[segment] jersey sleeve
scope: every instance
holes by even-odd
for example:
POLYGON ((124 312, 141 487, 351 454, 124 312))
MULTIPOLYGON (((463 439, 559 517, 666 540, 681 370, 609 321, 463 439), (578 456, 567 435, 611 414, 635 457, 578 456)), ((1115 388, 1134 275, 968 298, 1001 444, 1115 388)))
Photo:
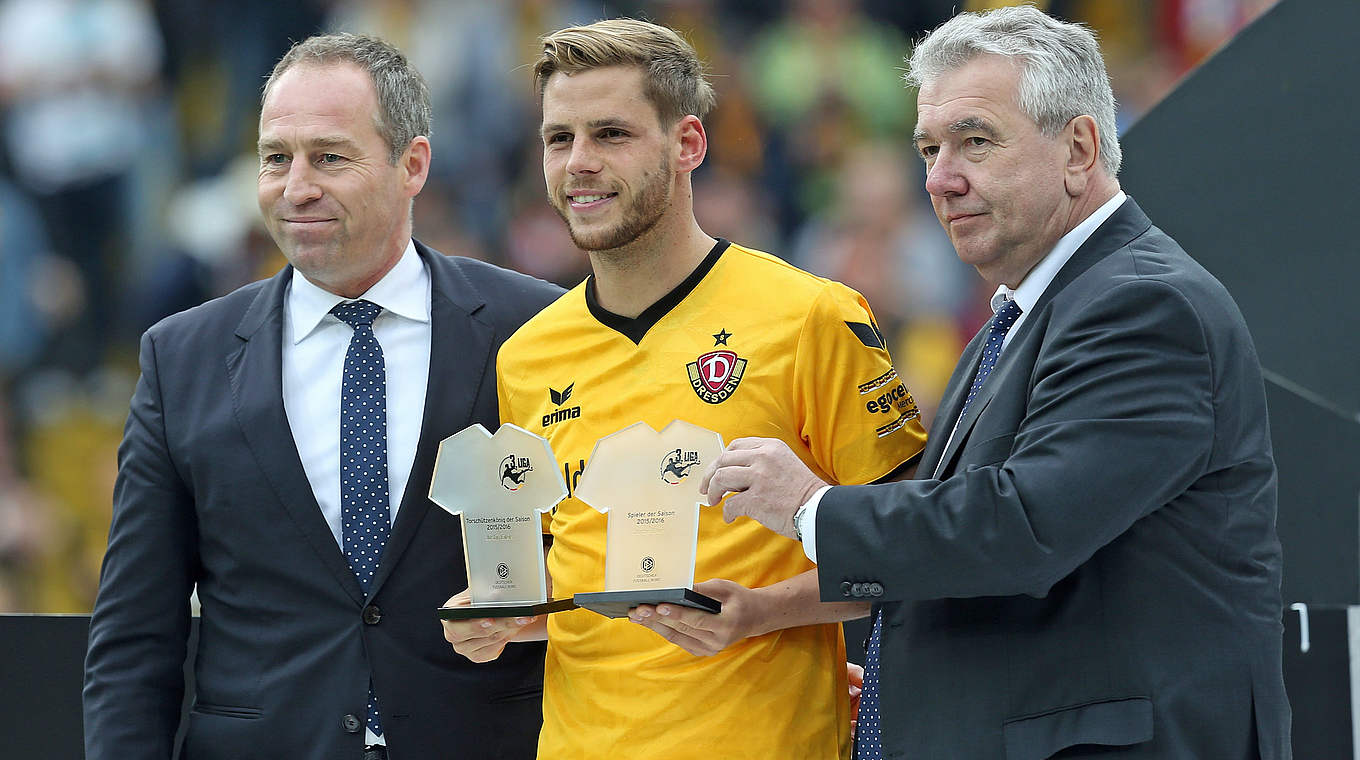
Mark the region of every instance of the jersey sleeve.
POLYGON ((838 283, 830 283, 811 304, 799 337, 794 368, 794 394, 801 435, 821 469, 838 484, 863 484, 880 479, 922 451, 926 436, 915 401, 897 373, 867 301, 858 292, 838 283))

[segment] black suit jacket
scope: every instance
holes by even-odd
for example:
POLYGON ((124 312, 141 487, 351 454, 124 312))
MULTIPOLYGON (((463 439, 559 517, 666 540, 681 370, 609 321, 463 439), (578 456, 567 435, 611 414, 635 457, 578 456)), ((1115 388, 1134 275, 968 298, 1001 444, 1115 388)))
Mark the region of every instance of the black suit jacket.
POLYGON ((1058 756, 1221 760, 1289 758, 1289 711, 1281 674, 1281 556, 1275 529, 1275 476, 1259 362, 1242 316, 1224 288, 1128 200, 1076 251, 1020 326, 946 449, 945 445, 978 361, 983 334, 969 344, 944 395, 916 481, 831 489, 820 504, 816 529, 823 599, 877 596, 882 614, 882 707, 886 758, 1028 760, 1058 756))
POLYGON ((412 472, 371 592, 365 596, 316 504, 294 444, 282 401, 281 352, 284 294, 291 269, 164 320, 142 336, 140 376, 121 446, 112 524, 91 626, 84 695, 87 759, 170 758, 181 711, 190 593, 196 586, 201 608, 194 700, 182 755, 186 758, 359 758, 368 686, 371 673, 392 758, 400 760, 464 753, 470 757, 533 758, 541 719, 542 645, 513 645, 495 663, 476 665, 455 654, 445 641, 434 609, 467 585, 458 521, 427 500, 437 442, 473 423, 498 426, 494 355, 505 338, 562 291, 553 285, 475 261, 448 257, 415 244, 432 277, 432 347, 424 419, 412 472))

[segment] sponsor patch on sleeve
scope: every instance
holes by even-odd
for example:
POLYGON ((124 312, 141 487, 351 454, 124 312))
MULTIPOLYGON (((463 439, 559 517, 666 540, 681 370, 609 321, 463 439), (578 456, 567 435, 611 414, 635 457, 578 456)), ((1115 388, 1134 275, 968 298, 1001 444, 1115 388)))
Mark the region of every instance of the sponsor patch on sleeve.
POLYGON ((890 370, 882 375, 858 386, 859 393, 863 398, 865 411, 874 416, 883 415, 889 417, 890 421, 877 427, 875 432, 878 437, 884 437, 898 431, 907 423, 919 417, 919 410, 911 394, 894 370, 890 370))
POLYGON ((895 369, 890 367, 888 371, 881 375, 867 382, 863 383, 858 386, 858 393, 862 396, 871 393, 888 384, 898 379, 898 376, 895 369))

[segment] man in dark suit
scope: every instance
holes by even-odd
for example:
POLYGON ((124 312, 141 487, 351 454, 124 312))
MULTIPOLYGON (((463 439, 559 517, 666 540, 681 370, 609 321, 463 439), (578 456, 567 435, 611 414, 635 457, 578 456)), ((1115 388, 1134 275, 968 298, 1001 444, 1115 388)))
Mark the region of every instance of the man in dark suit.
POLYGON ((1259 363, 1243 319, 1228 293, 1119 190, 1113 99, 1097 43, 1089 31, 1026 7, 960 15, 933 32, 912 53, 909 78, 920 88, 916 144, 928 169, 926 187, 960 257, 996 287, 994 320, 967 346, 942 400, 916 480, 875 486, 825 487, 785 449, 765 439, 736 440, 708 474, 710 500, 728 491, 726 515, 747 514, 785 535, 798 536, 819 565, 823 600, 870 599, 876 602, 856 747, 860 758, 1018 759, 1100 757, 1215 760, 1289 757, 1289 710, 1281 676, 1280 549, 1275 530, 1275 477, 1259 363))
POLYGON ((291 264, 277 275, 160 322, 141 339, 141 373, 122 443, 109 544, 91 627, 84 696, 87 759, 170 758, 180 717, 192 591, 201 605, 193 700, 182 755, 186 758, 429 758, 455 751, 470 757, 531 758, 541 720, 542 645, 520 645, 493 664, 473 665, 447 648, 434 609, 466 584, 458 522, 427 500, 437 442, 474 422, 498 425, 494 356, 502 340, 561 291, 545 283, 471 260, 448 258, 412 240, 411 206, 430 169, 429 104, 425 83, 397 49, 371 37, 335 35, 308 39, 283 56, 265 87, 261 113, 259 199, 267 226, 291 264))

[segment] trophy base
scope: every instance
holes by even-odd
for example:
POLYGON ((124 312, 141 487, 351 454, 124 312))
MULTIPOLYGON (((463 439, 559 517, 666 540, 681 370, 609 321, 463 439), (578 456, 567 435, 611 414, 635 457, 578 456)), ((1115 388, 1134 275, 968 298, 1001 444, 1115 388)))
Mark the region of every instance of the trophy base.
POLYGON ((685 606, 716 614, 721 611, 721 602, 689 588, 668 588, 666 589, 654 589, 576 593, 573 598, 576 606, 588 609, 607 617, 616 618, 627 617, 629 610, 641 604, 654 605, 664 603, 685 606))
POLYGON ((454 621, 487 618, 526 617, 573 609, 577 606, 571 598, 563 598, 533 603, 489 604, 438 608, 438 615, 441 620, 450 620, 454 621))

